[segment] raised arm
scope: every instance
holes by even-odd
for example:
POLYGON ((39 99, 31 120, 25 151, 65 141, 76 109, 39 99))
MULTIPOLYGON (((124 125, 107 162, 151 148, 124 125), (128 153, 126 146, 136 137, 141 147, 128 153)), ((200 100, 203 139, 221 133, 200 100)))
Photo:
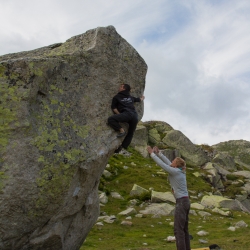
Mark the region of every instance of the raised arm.
POLYGON ((170 165, 172 163, 165 157, 168 161, 170 164, 163 162, 163 160, 158 157, 154 152, 152 148, 149 146, 148 145, 147 149, 151 157, 157 164, 158 165, 166 171, 171 174, 174 174, 176 171, 176 169, 171 167, 170 165))
POLYGON ((158 147, 155 146, 153 149, 153 152, 159 157, 160 157, 161 160, 168 165, 171 165, 171 161, 164 155, 162 153, 158 148, 158 147))

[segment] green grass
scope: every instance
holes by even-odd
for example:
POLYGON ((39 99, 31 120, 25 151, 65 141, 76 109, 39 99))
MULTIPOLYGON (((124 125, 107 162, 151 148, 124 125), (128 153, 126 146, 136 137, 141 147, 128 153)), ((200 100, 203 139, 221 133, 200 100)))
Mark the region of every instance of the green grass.
MULTIPOLYGON (((161 216, 161 218, 152 218, 151 214, 144 218, 137 218, 132 215, 132 226, 125 226, 120 224, 126 218, 117 214, 126 209, 131 198, 129 194, 134 184, 136 184, 147 189, 153 187, 155 191, 163 192, 170 191, 170 187, 167 181, 167 175, 161 175, 156 173, 161 170, 152 160, 141 157, 139 153, 130 148, 129 151, 132 153, 131 157, 125 157, 121 155, 116 155, 110 158, 109 162, 110 166, 107 170, 113 173, 113 176, 106 179, 102 178, 100 188, 108 194, 112 191, 119 192, 124 198, 124 200, 115 199, 108 195, 109 201, 105 206, 101 206, 101 214, 114 215, 118 218, 114 223, 110 224, 103 222, 104 225, 100 229, 96 224, 91 230, 80 250, 92 250, 96 249, 111 250, 129 250, 160 250, 165 249, 172 250, 176 249, 175 243, 168 243, 166 240, 167 236, 174 236, 173 227, 169 223, 174 221, 173 216, 161 216), (128 169, 124 169, 123 166, 128 166, 128 169), (142 244, 147 243, 147 245, 142 244)), ((203 218, 199 215, 190 215, 189 233, 195 238, 191 242, 191 248, 205 247, 214 244, 218 244, 223 250, 246 250, 250 249, 249 235, 250 233, 250 228, 240 228, 233 232, 228 230, 228 227, 232 226, 241 219, 250 225, 250 215, 242 212, 233 212, 231 217, 226 217, 213 213, 209 210, 205 210, 213 215, 209 217, 203 218), (197 232, 203 230, 210 233, 206 236, 198 236, 197 232), (207 240, 208 244, 203 244, 199 243, 199 239, 207 240)), ((197 171, 202 172, 202 170, 193 168, 187 168, 187 174, 188 188, 192 197, 201 192, 205 194, 212 191, 212 187, 201 177, 196 177, 192 174, 197 171)), ((144 209, 139 206, 142 202, 141 201, 134 207, 138 212, 144 209)), ((191 200, 191 202, 199 202, 201 198, 191 200)))

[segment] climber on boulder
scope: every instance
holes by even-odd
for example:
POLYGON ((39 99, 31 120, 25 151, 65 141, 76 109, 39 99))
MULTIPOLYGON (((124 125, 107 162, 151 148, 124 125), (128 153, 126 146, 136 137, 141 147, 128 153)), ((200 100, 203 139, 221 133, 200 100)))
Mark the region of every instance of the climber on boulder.
POLYGON ((125 137, 122 143, 115 151, 115 153, 119 153, 122 149, 122 148, 127 149, 131 142, 138 122, 138 115, 136 111, 134 106, 134 102, 140 102, 144 100, 145 99, 144 95, 139 98, 134 97, 130 95, 130 91, 131 89, 130 85, 126 84, 121 84, 119 88, 118 94, 115 95, 112 100, 111 107, 112 110, 114 114, 108 118, 108 125, 114 129, 116 131, 118 131, 117 138, 121 137, 125 136, 125 137), (129 124, 128 132, 125 131, 120 124, 121 122, 125 122, 129 124))

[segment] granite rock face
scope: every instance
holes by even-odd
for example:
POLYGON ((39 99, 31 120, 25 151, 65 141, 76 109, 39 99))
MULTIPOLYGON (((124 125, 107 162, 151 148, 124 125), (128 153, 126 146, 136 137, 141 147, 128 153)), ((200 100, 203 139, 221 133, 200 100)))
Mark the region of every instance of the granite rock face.
POLYGON ((212 146, 215 150, 226 153, 230 154, 233 158, 235 163, 245 167, 246 168, 250 169, 250 142, 245 140, 230 140, 228 141, 219 143, 212 146))
MULTIPOLYGON (((147 65, 134 48, 123 39, 112 26, 90 30, 83 34, 71 38, 64 43, 59 43, 31 51, 5 55, 0 57, 0 206, 0 250, 7 250, 59 249, 70 250, 79 249, 99 214, 99 208, 98 187, 100 178, 110 156, 120 144, 122 139, 116 139, 116 133, 105 124, 108 116, 112 114, 110 107, 111 99, 117 92, 121 82, 130 84, 133 90, 132 95, 137 97, 141 96, 144 90, 147 65)), ((138 103, 136 107, 141 119, 143 112, 143 103, 138 103)))

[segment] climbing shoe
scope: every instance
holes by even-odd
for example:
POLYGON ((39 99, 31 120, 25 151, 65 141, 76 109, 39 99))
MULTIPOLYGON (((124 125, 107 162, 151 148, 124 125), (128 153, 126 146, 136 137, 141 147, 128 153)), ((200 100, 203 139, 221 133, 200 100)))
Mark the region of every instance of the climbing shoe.
POLYGON ((126 135, 126 131, 122 132, 121 132, 117 134, 117 138, 118 138, 122 137, 126 135))

